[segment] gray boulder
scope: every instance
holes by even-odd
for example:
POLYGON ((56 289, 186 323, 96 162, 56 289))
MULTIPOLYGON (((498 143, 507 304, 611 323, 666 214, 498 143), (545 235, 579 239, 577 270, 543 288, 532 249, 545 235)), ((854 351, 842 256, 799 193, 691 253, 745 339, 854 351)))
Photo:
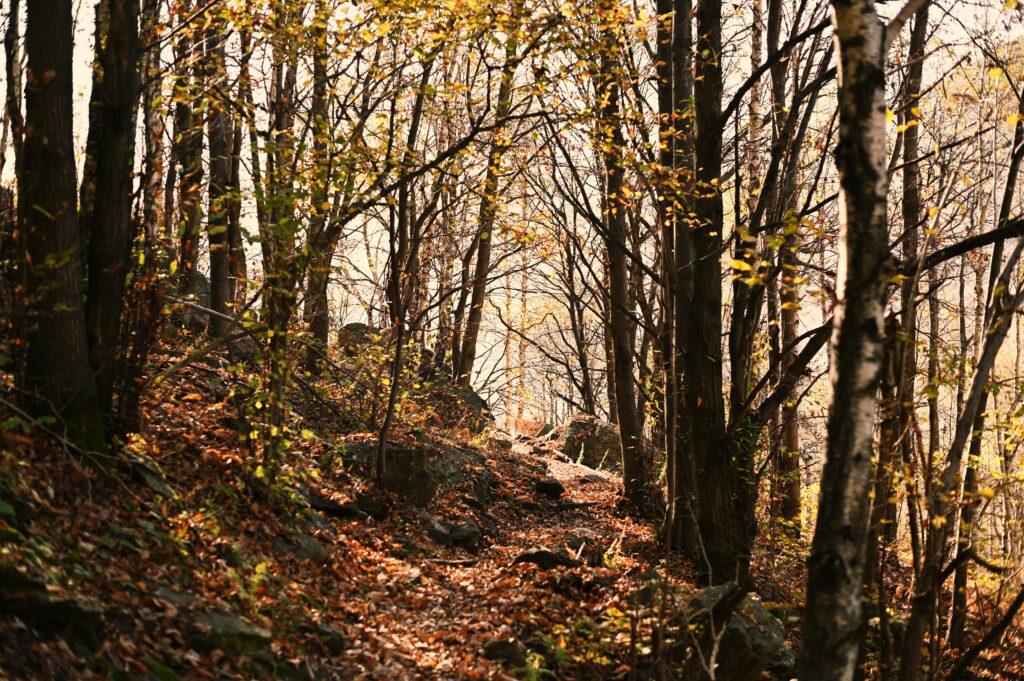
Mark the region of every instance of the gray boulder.
POLYGON ((563 425, 561 436, 557 442, 557 448, 571 460, 595 469, 616 470, 621 469, 621 448, 618 430, 616 426, 591 415, 577 413, 563 425))
POLYGON ((363 348, 368 344, 373 342, 381 336, 381 330, 363 323, 350 323, 344 325, 338 330, 337 335, 338 347, 345 354, 351 357, 356 357, 363 348))
MULTIPOLYGON (((720 643, 716 661, 715 678, 733 681, 755 681, 763 672, 776 665, 782 666, 788 650, 781 622, 769 612, 757 597, 748 594, 744 596, 727 622, 720 643)), ((735 584, 728 583, 703 589, 690 600, 685 609, 686 622, 679 628, 699 638, 709 625, 713 625, 716 631, 721 631, 722 622, 712 622, 711 614, 718 603, 735 590, 735 584)), ((706 679, 706 673, 700 664, 691 664, 686 678, 706 679)), ((680 643, 692 644, 692 640, 680 643)))
POLYGON ((230 612, 199 612, 193 621, 190 633, 190 642, 201 652, 209 652, 215 649, 238 654, 251 654, 269 651, 272 638, 271 632, 264 628, 253 624, 230 612))
POLYGON ((482 536, 481 528, 474 521, 467 521, 455 527, 450 534, 452 542, 457 545, 470 551, 475 551, 479 546, 482 536))
POLYGON ((322 544, 315 538, 309 535, 297 534, 286 538, 278 538, 275 542, 275 548, 279 551, 293 556, 299 560, 305 561, 322 562, 327 559, 327 553, 322 544))

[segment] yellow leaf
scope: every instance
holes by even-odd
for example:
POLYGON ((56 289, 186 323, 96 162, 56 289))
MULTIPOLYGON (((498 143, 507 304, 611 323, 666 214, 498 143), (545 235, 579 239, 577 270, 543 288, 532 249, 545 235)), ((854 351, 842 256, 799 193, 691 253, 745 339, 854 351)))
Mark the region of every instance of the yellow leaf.
POLYGON ((741 271, 753 271, 754 268, 747 262, 742 260, 734 259, 731 263, 732 268, 741 271))
POLYGON ((1004 0, 1004 8, 1011 10, 1018 8, 1018 0, 1004 0))
POLYGON ((983 488, 979 490, 978 495, 986 499, 990 499, 994 498, 995 494, 995 490, 991 488, 983 488))
POLYGON ((1006 120, 1011 125, 1017 125, 1022 120, 1022 116, 1019 114, 1013 114, 1008 116, 1006 120))
POLYGON ((988 70, 989 77, 995 79, 1000 78, 1003 74, 1003 69, 998 67, 993 67, 988 70))
POLYGON ((891 123, 895 118, 895 114, 892 110, 887 108, 885 114, 886 121, 887 123, 891 123))

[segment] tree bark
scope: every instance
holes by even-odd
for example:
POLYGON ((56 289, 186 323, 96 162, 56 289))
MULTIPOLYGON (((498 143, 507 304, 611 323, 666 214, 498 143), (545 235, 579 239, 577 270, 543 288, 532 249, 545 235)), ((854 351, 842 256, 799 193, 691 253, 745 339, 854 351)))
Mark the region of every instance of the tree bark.
POLYGON ((507 120, 511 107, 513 81, 518 61, 519 34, 518 23, 522 8, 522 2, 518 2, 512 11, 513 25, 505 46, 505 62, 500 79, 496 112, 496 124, 489 151, 479 210, 478 244, 470 304, 456 370, 456 383, 461 386, 470 387, 476 356, 476 348, 483 314, 494 235, 493 231, 497 208, 499 203, 498 186, 502 156, 509 146, 505 133, 507 120))
MULTIPOLYGON (((635 504, 642 505, 647 489, 647 476, 643 466, 642 439, 637 412, 637 402, 634 392, 633 331, 635 324, 632 313, 626 250, 628 241, 627 226, 628 199, 624 193, 625 173, 624 152, 626 145, 622 130, 620 103, 621 93, 617 65, 619 45, 613 30, 602 31, 599 46, 599 65, 595 77, 596 99, 600 104, 597 116, 598 138, 604 176, 606 250, 608 263, 609 331, 611 340, 616 411, 622 449, 623 489, 626 499, 635 504)), ((615 10, 604 4, 600 9, 605 20, 609 20, 615 10)))
POLYGON ((84 305, 82 247, 78 221, 75 158, 73 138, 72 71, 73 32, 71 0, 34 0, 27 5, 25 44, 31 76, 26 83, 25 130, 19 178, 18 220, 24 255, 23 270, 25 289, 27 355, 24 388, 37 398, 33 405, 36 414, 57 414, 64 422, 68 438, 87 451, 104 451, 106 447, 97 391, 90 364, 84 305))
MULTIPOLYGON (((225 103, 214 97, 208 104, 206 122, 209 156, 207 231, 210 265, 210 308, 217 313, 209 317, 209 333, 217 338, 226 332, 230 323, 226 318, 232 302, 231 271, 231 247, 229 229, 229 216, 231 208, 232 154, 234 145, 225 103)), ((225 48, 227 26, 225 21, 214 20, 207 31, 205 62, 208 86, 212 91, 226 96, 225 48)))
MULTIPOLYGON (((837 158, 840 182, 839 201, 840 210, 839 259, 830 375, 833 395, 827 425, 828 438, 816 527, 810 559, 800 676, 804 681, 852 680, 858 657, 871 488, 872 450, 876 395, 883 359, 885 293, 893 265, 888 245, 886 206, 888 187, 886 168, 885 59, 890 37, 902 24, 885 27, 870 0, 832 0, 832 13, 839 64, 839 135, 837 158)), ((899 16, 905 22, 906 6, 899 16)))
POLYGON ((90 126, 99 126, 97 131, 90 130, 89 137, 96 140, 93 175, 91 180, 84 178, 94 199, 82 203, 80 231, 88 235, 88 284, 86 294, 86 319, 92 367, 95 374, 100 408, 106 417, 108 430, 112 430, 112 406, 125 280, 129 270, 134 227, 131 216, 137 107, 140 84, 137 68, 139 52, 138 37, 138 0, 109 0, 107 30, 99 54, 101 76, 95 80, 91 106, 96 108, 90 117, 90 126))

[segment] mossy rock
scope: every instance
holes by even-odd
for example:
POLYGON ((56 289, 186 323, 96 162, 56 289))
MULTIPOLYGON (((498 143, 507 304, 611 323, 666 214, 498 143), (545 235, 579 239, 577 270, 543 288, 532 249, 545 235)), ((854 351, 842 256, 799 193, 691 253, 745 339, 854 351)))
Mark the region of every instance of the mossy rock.
POLYGON ((230 653, 254 655, 261 652, 269 652, 272 639, 272 633, 264 628, 253 624, 240 617, 228 612, 202 612, 195 616, 190 637, 192 644, 203 653, 217 649, 230 653))

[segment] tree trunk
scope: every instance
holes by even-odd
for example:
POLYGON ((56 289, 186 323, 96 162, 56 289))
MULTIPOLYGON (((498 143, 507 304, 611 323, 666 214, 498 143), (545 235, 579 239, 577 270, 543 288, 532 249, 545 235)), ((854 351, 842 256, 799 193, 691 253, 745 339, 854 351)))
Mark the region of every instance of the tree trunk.
POLYGON ((37 414, 56 413, 62 420, 68 437, 85 451, 102 452, 106 448, 97 392, 90 364, 84 306, 82 246, 77 216, 77 190, 73 136, 72 75, 73 32, 71 0, 34 0, 27 5, 25 44, 31 76, 26 85, 25 129, 32 132, 24 138, 19 178, 18 220, 24 255, 23 272, 25 286, 27 351, 24 389, 39 399, 33 405, 37 414))
MULTIPOLYGON (((518 26, 514 26, 510 33, 505 46, 505 62, 499 85, 496 114, 496 125, 491 142, 483 185, 479 213, 477 256, 472 287, 472 294, 456 372, 457 385, 468 387, 471 383, 476 356, 476 349, 486 297, 486 293, 494 235, 493 231, 498 203, 498 184, 502 157, 510 144, 505 137, 506 122, 511 108, 512 90, 518 55, 518 26)), ((512 11, 513 22, 517 24, 522 10, 522 2, 518 2, 512 11)))
POLYGON ((598 124, 604 177, 606 248, 608 261, 610 332, 612 344, 616 410, 622 450, 623 484, 625 497, 632 503, 642 504, 647 490, 647 474, 643 465, 642 441, 634 393, 633 330, 635 324, 631 311, 627 262, 627 218, 628 200, 624 193, 625 169, 623 154, 626 145, 622 130, 620 103, 620 88, 615 66, 618 53, 618 45, 613 33, 606 31, 601 40, 599 69, 595 78, 597 99, 601 104, 598 114, 598 124))
MULTIPOLYGON (((175 48, 175 63, 180 70, 175 77, 174 93, 175 109, 174 125, 175 133, 174 154, 178 170, 178 197, 177 234, 179 242, 175 275, 180 293, 194 292, 193 274, 198 256, 200 221, 200 197, 203 172, 202 161, 203 144, 201 123, 195 113, 191 104, 196 92, 195 69, 191 64, 192 56, 196 49, 192 26, 184 26, 175 48)), ((192 5, 190 0, 185 0, 179 12, 179 20, 184 22, 190 13, 192 5)))
POLYGON ((869 514, 876 395, 883 359, 885 290, 891 276, 886 209, 888 182, 886 171, 885 56, 888 47, 887 28, 875 13, 874 3, 867 0, 832 0, 832 14, 839 60, 839 135, 837 158, 840 182, 839 264, 837 274, 837 299, 833 328, 831 370, 832 398, 827 427, 828 438, 817 521, 810 559, 800 676, 803 681, 852 680, 858 657, 869 514))
POLYGON ((666 283, 666 362, 671 362, 671 385, 666 390, 666 412, 673 420, 666 423, 666 439, 671 441, 667 449, 669 501, 667 542, 670 548, 680 549, 692 558, 700 555, 699 531, 696 525, 696 476, 690 438, 690 419, 682 383, 686 375, 687 331, 685 321, 692 294, 688 267, 692 260, 686 249, 690 243, 685 234, 689 228, 687 216, 692 209, 690 191, 693 169, 693 136, 691 111, 693 92, 693 81, 691 0, 673 0, 664 4, 663 10, 672 10, 672 21, 659 38, 659 43, 668 42, 668 65, 662 78, 668 91, 661 106, 664 129, 660 132, 665 148, 662 157, 665 185, 661 204, 665 234, 663 241, 666 283))
MULTIPOLYGON (((207 226, 210 266, 210 308, 221 315, 228 315, 232 301, 231 283, 229 217, 231 208, 232 154, 234 146, 227 113, 224 109, 225 104, 214 98, 208 105, 206 117, 209 157, 208 213, 207 226)), ((215 20, 207 30, 205 63, 208 86, 215 91, 225 92, 227 83, 225 62, 226 22, 215 20)), ((219 337, 227 331, 230 324, 223 316, 209 315, 209 331, 212 336, 219 337)))
POLYGON ((88 284, 86 294, 86 319, 91 361, 95 377, 101 410, 106 417, 108 430, 112 429, 111 416, 125 280, 129 270, 134 227, 131 216, 137 103, 140 86, 138 71, 138 0, 109 0, 107 30, 99 56, 102 77, 93 84, 99 91, 93 93, 91 106, 97 108, 90 117, 90 125, 100 126, 98 131, 88 133, 96 142, 93 179, 89 182, 92 195, 98 199, 82 203, 80 231, 88 235, 88 284))
MULTIPOLYGON (((314 40, 312 101, 310 107, 311 126, 313 138, 312 154, 316 169, 312 199, 313 215, 310 222, 308 240, 312 244, 318 240, 326 227, 329 212, 328 193, 330 166, 328 155, 330 131, 328 119, 327 44, 326 27, 328 18, 324 1, 317 4, 317 19, 314 40)), ((320 353, 327 348, 329 332, 329 307, 328 290, 334 254, 338 241, 332 238, 326 247, 311 254, 307 277, 303 315, 311 337, 311 343, 306 352, 305 369, 313 375, 319 374, 321 364, 320 353)))

